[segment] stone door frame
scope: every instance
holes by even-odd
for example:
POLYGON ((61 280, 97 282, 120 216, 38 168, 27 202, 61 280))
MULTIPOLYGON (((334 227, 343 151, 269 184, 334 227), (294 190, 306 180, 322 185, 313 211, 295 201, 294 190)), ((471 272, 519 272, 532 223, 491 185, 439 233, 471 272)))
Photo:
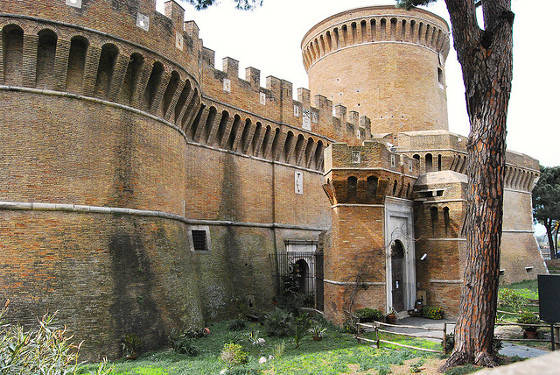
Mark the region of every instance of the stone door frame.
POLYGON ((393 308, 392 297, 392 281, 391 248, 393 241, 400 240, 403 244, 405 256, 404 266, 405 284, 404 282, 405 294, 405 310, 413 309, 416 299, 416 278, 415 255, 413 202, 405 199, 390 197, 386 197, 385 202, 385 216, 384 235, 386 255, 385 265, 386 267, 386 312, 390 312, 393 308))

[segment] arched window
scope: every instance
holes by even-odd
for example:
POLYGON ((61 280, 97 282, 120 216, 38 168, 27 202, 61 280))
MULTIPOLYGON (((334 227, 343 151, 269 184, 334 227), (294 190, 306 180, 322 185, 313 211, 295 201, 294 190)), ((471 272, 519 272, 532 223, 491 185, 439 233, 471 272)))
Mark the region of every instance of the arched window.
POLYGON ((67 90, 72 91, 77 91, 81 90, 83 78, 86 56, 89 43, 86 39, 80 36, 76 36, 71 39, 70 51, 68 59, 67 82, 67 90))
MULTIPOLYGON (((128 104, 132 104, 133 99, 142 70, 144 62, 143 56, 137 53, 133 53, 130 57, 123 84, 121 88, 120 99, 122 103, 128 104)), ((186 97, 185 97, 180 107, 184 104, 186 97)), ((176 117, 178 117, 178 115, 176 112, 176 117)), ((176 122, 178 119, 176 118, 176 122)), ((179 108, 179 102, 178 105, 179 108)))
POLYGON ((428 153, 425 157, 425 172, 431 172, 433 168, 432 161, 432 154, 428 153))
POLYGON ((100 58, 98 66, 97 74, 94 92, 97 97, 105 98, 109 96, 109 92, 113 74, 115 63, 119 52, 117 47, 113 44, 104 44, 101 50, 100 58))
POLYGON ((171 77, 164 93, 163 98, 162 115, 165 116, 171 104, 171 102, 179 85, 180 79, 178 72, 174 71, 171 73, 171 77))
POLYGON ((54 64, 56 52, 57 40, 57 35, 52 30, 46 29, 38 33, 37 63, 36 74, 36 87, 48 87, 51 82, 49 82, 49 78, 53 76, 54 64))
POLYGON ((431 219, 432 235, 434 238, 436 235, 436 228, 438 220, 438 210, 436 206, 430 208, 431 219))
POLYGON ((18 25, 11 25, 3 27, 2 31, 2 43, 4 70, 4 79, 5 84, 9 84, 20 85, 22 81, 23 65, 23 31, 18 25))
POLYGON ((347 197, 348 200, 352 200, 356 198, 357 192, 357 177, 353 176, 349 176, 347 180, 348 184, 347 197))
POLYGON ((152 69, 144 94, 144 107, 146 110, 150 110, 152 106, 158 89, 161 82, 162 75, 164 71, 163 65, 159 62, 154 62, 152 69))
POLYGON ((371 199, 375 198, 377 191, 378 182, 378 178, 375 176, 369 176, 367 179, 367 194, 369 199, 371 199))

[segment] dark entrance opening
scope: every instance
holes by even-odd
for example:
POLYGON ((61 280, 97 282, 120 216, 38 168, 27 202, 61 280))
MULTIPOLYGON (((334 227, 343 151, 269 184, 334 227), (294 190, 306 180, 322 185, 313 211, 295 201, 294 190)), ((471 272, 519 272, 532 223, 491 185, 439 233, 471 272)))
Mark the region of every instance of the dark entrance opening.
POLYGON ((404 246, 400 240, 395 240, 391 246, 391 253, 392 297, 392 305, 394 310, 398 312, 405 310, 404 296, 405 298, 404 269, 404 246))

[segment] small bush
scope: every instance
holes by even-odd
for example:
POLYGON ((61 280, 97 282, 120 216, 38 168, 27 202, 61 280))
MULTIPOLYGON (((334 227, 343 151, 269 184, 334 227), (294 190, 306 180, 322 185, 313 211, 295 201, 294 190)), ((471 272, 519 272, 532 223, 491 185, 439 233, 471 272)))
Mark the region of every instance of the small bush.
POLYGON ((349 318, 343 322, 342 331, 344 333, 356 334, 357 332, 357 328, 355 319, 349 318))
POLYGON ((362 308, 364 309, 360 309, 356 310, 355 314, 359 320, 360 322, 364 322, 383 321, 384 319, 384 315, 380 310, 368 308, 362 308))
POLYGON ((525 312, 520 315, 521 316, 517 319, 517 323, 526 324, 537 324, 540 322, 539 318, 532 313, 530 312, 525 312))
POLYGON ((307 334, 309 329, 311 325, 311 320, 308 314, 302 314, 296 318, 295 322, 294 337, 294 341, 297 349, 299 348, 302 338, 307 334))
POLYGON ((440 320, 444 318, 444 312, 443 308, 434 306, 425 306, 423 310, 424 317, 435 320, 440 320))
MULTIPOLYGON (((78 374, 79 360, 79 346, 72 345, 65 329, 55 327, 55 315, 46 315, 42 317, 37 328, 25 331, 22 326, 5 323, 2 319, 6 311, 6 307, 0 311, 0 375, 22 375, 57 374, 74 375, 78 374)), ((95 375, 107 375, 113 372, 113 367, 107 368, 105 360, 95 370, 95 375)))
POLYGON ((246 328, 246 321, 241 319, 238 319, 231 321, 228 327, 229 330, 232 331, 238 331, 242 330, 246 328))
POLYGON ((220 357, 223 362, 230 367, 244 364, 248 362, 248 353, 244 351, 242 345, 231 343, 227 343, 229 344, 225 344, 220 357))
POLYGON ((195 337, 192 337, 192 332, 188 330, 180 332, 173 331, 169 337, 169 341, 174 351, 179 354, 184 354, 193 357, 199 355, 199 350, 194 344, 195 337))
POLYGON ((293 335, 294 331, 294 319, 293 314, 278 308, 277 308, 265 316, 265 330, 269 336, 285 337, 293 335))
POLYGON ((125 335, 121 341, 121 345, 122 353, 123 357, 130 359, 136 359, 142 348, 142 341, 135 333, 131 333, 125 335))
POLYGON ((498 292, 498 296, 499 306, 503 308, 509 308, 516 312, 520 311, 522 307, 528 303, 528 299, 524 297, 517 291, 513 289, 505 288, 501 288, 498 292))

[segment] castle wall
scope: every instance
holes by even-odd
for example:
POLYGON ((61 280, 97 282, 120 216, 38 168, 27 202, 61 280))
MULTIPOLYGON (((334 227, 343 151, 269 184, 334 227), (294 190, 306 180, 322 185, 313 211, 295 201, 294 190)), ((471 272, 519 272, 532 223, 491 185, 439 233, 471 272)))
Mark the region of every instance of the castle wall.
POLYGON ((185 227, 182 223, 167 219, 105 213, 99 214, 52 211, 2 210, 0 214, 0 236, 2 240, 2 259, 0 299, 10 299, 9 317, 27 325, 36 325, 36 319, 44 314, 57 312, 57 321, 68 326, 76 342, 84 341, 81 352, 84 359, 99 360, 105 356, 113 358, 120 353, 120 341, 125 334, 135 333, 142 338, 146 350, 157 348, 164 344, 171 328, 202 324, 203 318, 199 294, 199 284, 192 256, 185 242, 185 227))

